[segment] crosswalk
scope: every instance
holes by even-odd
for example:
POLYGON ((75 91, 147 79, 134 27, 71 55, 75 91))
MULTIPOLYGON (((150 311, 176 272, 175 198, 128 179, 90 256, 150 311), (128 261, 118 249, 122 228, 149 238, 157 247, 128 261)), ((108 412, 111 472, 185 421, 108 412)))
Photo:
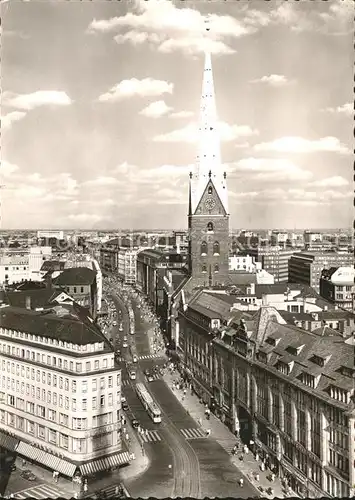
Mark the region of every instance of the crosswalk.
POLYGON ((156 354, 142 355, 138 356, 138 360, 147 359, 152 359, 160 357, 163 357, 163 354, 161 353, 154 353, 156 354))
POLYGON ((161 438, 157 430, 148 430, 146 434, 145 432, 142 436, 141 434, 141 440, 142 438, 143 442, 157 442, 161 441, 161 438))
POLYGON ((59 491, 57 487, 45 484, 41 484, 16 493, 13 493, 14 497, 18 499, 33 498, 41 499, 48 498, 59 498, 57 497, 66 498, 70 498, 72 495, 64 493, 63 491, 59 491))
POLYGON ((181 429, 181 432, 183 435, 187 440, 196 439, 206 438, 206 434, 204 430, 199 428, 190 428, 186 429, 181 429))

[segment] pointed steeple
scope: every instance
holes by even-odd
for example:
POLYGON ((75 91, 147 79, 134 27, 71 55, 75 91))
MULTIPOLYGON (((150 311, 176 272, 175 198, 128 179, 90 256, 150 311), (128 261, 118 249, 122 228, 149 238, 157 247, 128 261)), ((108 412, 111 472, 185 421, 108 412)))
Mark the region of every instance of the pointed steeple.
POLYGON ((210 53, 206 52, 200 109, 200 119, 198 139, 198 149, 195 168, 193 175, 191 188, 192 200, 192 213, 194 213, 203 194, 209 180, 213 180, 212 181, 227 214, 228 212, 228 202, 226 181, 226 177, 221 164, 220 144, 213 78, 211 57, 210 53))

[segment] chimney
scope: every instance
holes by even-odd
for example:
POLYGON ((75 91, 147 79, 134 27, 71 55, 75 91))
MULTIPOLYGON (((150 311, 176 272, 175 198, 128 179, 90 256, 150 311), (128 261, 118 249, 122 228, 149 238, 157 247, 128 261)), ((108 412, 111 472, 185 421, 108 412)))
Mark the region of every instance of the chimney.
POLYGON ((31 310, 31 298, 30 296, 26 296, 25 302, 26 306, 26 309, 31 310))
POLYGON ((262 304, 263 306, 267 306, 268 305, 267 303, 267 299, 266 295, 262 295, 262 304))
POLYGON ((250 286, 250 294, 253 295, 255 294, 255 283, 251 283, 250 286))

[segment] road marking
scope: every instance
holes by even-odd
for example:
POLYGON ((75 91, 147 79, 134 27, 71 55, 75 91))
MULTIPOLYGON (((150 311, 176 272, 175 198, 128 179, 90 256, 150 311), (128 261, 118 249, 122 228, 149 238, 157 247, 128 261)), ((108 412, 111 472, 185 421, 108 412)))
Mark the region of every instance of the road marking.
POLYGON ((156 442, 161 441, 161 438, 157 431, 153 430, 148 430, 148 434, 141 435, 143 441, 146 442, 156 442))
POLYGON ((19 499, 30 498, 35 498, 42 499, 50 497, 51 498, 56 498, 60 497, 69 498, 72 496, 67 494, 55 487, 46 484, 42 484, 23 490, 19 491, 21 492, 14 493, 14 497, 19 499))
POLYGON ((197 439, 206 438, 206 433, 201 429, 197 428, 189 428, 187 429, 181 429, 181 432, 183 435, 187 440, 192 439, 197 439))

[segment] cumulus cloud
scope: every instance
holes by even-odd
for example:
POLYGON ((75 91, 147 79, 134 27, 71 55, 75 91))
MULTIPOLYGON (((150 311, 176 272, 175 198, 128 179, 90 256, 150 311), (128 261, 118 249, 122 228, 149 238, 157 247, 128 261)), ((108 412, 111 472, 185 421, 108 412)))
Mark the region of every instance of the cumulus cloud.
POLYGON ((27 94, 19 94, 8 91, 3 92, 2 103, 3 105, 23 110, 31 110, 38 107, 51 105, 56 106, 68 106, 73 102, 66 93, 62 91, 48 91, 42 90, 27 94))
POLYGON ((165 115, 169 113, 173 108, 166 105, 166 104, 163 100, 159 100, 151 103, 146 107, 140 111, 140 115, 141 114, 147 117, 154 118, 158 118, 165 115))
POLYGON ((11 128, 12 124, 22 119, 26 116, 26 112, 18 111, 14 111, 10 112, 5 115, 1 116, 1 128, 4 130, 11 128))
POLYGON ((195 114, 191 111, 187 111, 181 110, 183 111, 175 112, 174 112, 169 115, 171 119, 172 118, 176 119, 185 118, 189 118, 193 116, 195 114))
POLYGON ((105 220, 105 217, 99 214, 95 213, 81 213, 77 214, 69 214, 68 219, 74 222, 79 223, 83 223, 83 224, 99 222, 100 221, 105 220))
POLYGON ((95 178, 84 182, 82 186, 93 186, 98 187, 107 186, 111 186, 115 185, 119 183, 119 181, 117 178, 110 176, 100 176, 95 178))
POLYGON ((109 90, 110 91, 99 96, 99 101, 104 102, 116 101, 135 96, 143 97, 146 96, 158 96, 167 93, 172 95, 174 84, 162 80, 158 80, 151 78, 145 78, 141 80, 134 78, 127 80, 123 80, 109 90))
MULTIPOLYGON (((194 123, 191 123, 181 129, 177 129, 170 132, 153 137, 153 141, 158 142, 180 142, 197 143, 199 138, 198 124, 194 123)), ((224 142, 230 142, 242 137, 247 137, 258 134, 258 131, 252 129, 246 125, 230 125, 222 121, 218 123, 218 128, 220 140, 224 142)))
POLYGON ((242 159, 237 162, 230 164, 230 169, 232 173, 244 172, 243 173, 253 174, 253 180, 266 181, 285 181, 308 180, 312 177, 312 173, 302 169, 291 161, 287 159, 259 158, 250 157, 242 159))
POLYGON ((94 19, 89 26, 89 32, 94 33, 100 32, 104 33, 111 32, 119 33, 114 37, 117 43, 150 44, 160 52, 169 53, 173 51, 180 51, 190 54, 203 53, 206 49, 212 53, 234 53, 233 49, 224 42, 224 38, 239 38, 255 31, 255 27, 245 24, 241 21, 230 16, 221 16, 214 14, 208 16, 210 28, 209 36, 206 38, 206 17, 195 9, 177 7, 172 3, 166 0, 158 2, 149 2, 137 1, 131 12, 119 17, 98 20, 94 19))
POLYGON ((327 152, 333 152, 343 154, 349 154, 350 150, 335 137, 329 136, 315 140, 311 140, 300 137, 294 137, 282 137, 273 141, 264 143, 257 144, 253 147, 257 151, 264 151, 288 153, 304 153, 327 152))
POLYGON ((312 186, 325 187, 343 187, 349 185, 349 181, 343 177, 339 176, 331 176, 333 177, 326 178, 321 180, 315 181, 311 183, 312 186))
POLYGON ((264 83, 268 85, 277 87, 285 85, 290 83, 290 82, 284 75, 272 74, 268 76, 264 76, 258 79, 251 80, 251 83, 264 83))
POLYGON ((165 185, 169 183, 175 184, 179 178, 187 177, 193 165, 185 165, 181 166, 177 165, 165 164, 156 167, 148 168, 139 168, 138 166, 129 164, 125 162, 115 167, 111 174, 120 177, 124 177, 126 181, 135 186, 150 183, 155 184, 161 182, 165 185))
POLYGON ((340 106, 334 107, 325 108, 327 109, 323 110, 330 113, 339 114, 343 114, 349 116, 353 116, 354 114, 354 104, 352 103, 346 103, 340 106))
POLYGON ((1 161, 0 172, 0 176, 5 177, 5 178, 10 177, 13 173, 18 171, 19 169, 20 168, 16 165, 6 161, 7 160, 3 160, 1 161))

